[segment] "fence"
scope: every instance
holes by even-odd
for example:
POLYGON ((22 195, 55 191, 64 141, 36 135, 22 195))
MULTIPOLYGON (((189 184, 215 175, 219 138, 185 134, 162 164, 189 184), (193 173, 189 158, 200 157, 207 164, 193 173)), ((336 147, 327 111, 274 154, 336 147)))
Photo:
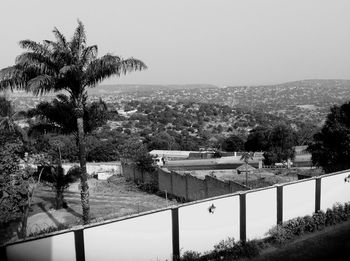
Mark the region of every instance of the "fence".
POLYGON ((79 261, 88 260, 177 260, 181 252, 188 250, 204 252, 212 249, 213 245, 228 237, 245 240, 265 237, 268 230, 275 225, 293 217, 308 215, 318 210, 325 210, 337 202, 342 203, 350 201, 350 170, 275 186, 216 197, 172 207, 107 221, 73 229, 59 232, 38 238, 12 243, 0 249, 0 260, 75 260, 79 261), (208 211, 211 206, 215 207, 215 211, 208 211))
POLYGON ((123 162, 122 164, 123 174, 127 179, 135 181, 137 183, 146 183, 154 185, 160 191, 164 192, 182 199, 185 201, 190 201, 203 199, 207 198, 231 193, 249 189, 245 186, 232 181, 225 181, 209 176, 205 176, 205 179, 201 179, 187 174, 182 175, 173 171, 167 171, 163 169, 159 169, 153 172, 143 171, 137 168, 134 163, 127 163, 123 162))

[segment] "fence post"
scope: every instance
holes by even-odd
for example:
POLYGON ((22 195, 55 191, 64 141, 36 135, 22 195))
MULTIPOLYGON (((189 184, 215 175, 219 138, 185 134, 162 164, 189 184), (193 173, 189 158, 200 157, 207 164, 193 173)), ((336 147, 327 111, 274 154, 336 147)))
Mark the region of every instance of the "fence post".
POLYGON ((277 185, 277 224, 281 225, 283 221, 283 186, 279 185, 277 185))
POLYGON ((186 188, 185 186, 186 192, 186 201, 189 201, 189 195, 188 180, 188 176, 189 175, 185 174, 185 184, 186 188))
POLYGON ((174 208, 172 208, 172 237, 173 261, 177 261, 180 260, 180 254, 179 235, 179 221, 178 208, 176 207, 174 208))
POLYGON ((318 176, 315 180, 316 184, 315 189, 315 212, 319 211, 321 207, 321 178, 319 177, 318 176))
POLYGON ((240 240, 242 241, 246 241, 246 193, 241 193, 239 194, 240 202, 240 240))
POLYGON ((174 176, 173 171, 171 171, 170 174, 170 190, 171 188, 170 192, 173 196, 174 195, 173 190, 173 174, 174 176))
POLYGON ((85 261, 85 257, 84 240, 84 231, 83 229, 79 229, 74 231, 75 246, 76 256, 76 261, 85 261))
POLYGON ((208 182, 207 176, 206 175, 204 180, 205 188, 205 198, 208 198, 209 197, 209 193, 208 182))

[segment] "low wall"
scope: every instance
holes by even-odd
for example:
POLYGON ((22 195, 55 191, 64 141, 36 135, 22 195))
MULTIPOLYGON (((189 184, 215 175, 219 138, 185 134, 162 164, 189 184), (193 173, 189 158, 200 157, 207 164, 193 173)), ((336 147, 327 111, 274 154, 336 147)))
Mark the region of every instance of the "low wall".
MULTIPOLYGON (((143 213, 136 215, 107 221, 60 232, 9 244, 0 248, 0 260, 48 260, 75 260, 79 261, 96 260, 177 260, 181 253, 187 250, 193 250, 203 252, 212 250, 214 245, 228 237, 232 237, 236 240, 244 240, 265 237, 269 229, 287 219, 292 218, 330 207, 337 202, 344 203, 350 201, 350 170, 279 185, 206 199, 177 206, 143 213)), ((195 191, 200 192, 204 189, 199 186, 195 191)), ((192 178, 187 180, 193 182, 192 178)))
POLYGON ((190 175, 191 174, 180 174, 173 171, 168 171, 165 169, 158 169, 158 189, 161 191, 166 192, 180 198, 190 201, 208 198, 231 193, 239 191, 247 190, 248 188, 232 181, 225 181, 209 176, 205 176, 205 179, 201 179, 190 175))
MULTIPOLYGON (((121 174, 122 170, 121 163, 119 162, 107 162, 93 163, 89 162, 86 164, 87 172, 87 173, 91 175, 91 174, 99 172, 107 172, 112 171, 116 174, 121 174)), ((74 166, 79 166, 79 163, 63 163, 62 166, 65 172, 66 174, 68 170, 74 166)))

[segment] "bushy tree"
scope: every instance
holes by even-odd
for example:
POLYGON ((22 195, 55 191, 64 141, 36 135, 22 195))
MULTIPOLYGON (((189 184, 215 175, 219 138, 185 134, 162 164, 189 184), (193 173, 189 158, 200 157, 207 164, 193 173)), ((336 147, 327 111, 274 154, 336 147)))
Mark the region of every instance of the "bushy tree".
POLYGON ((269 137, 271 132, 271 128, 260 126, 259 126, 252 130, 251 130, 247 138, 247 140, 245 144, 245 149, 248 151, 264 151, 268 149, 269 145, 269 137))
POLYGON ((20 160, 24 153, 24 147, 20 136, 16 132, 1 131, 0 136, 0 145, 1 143, 0 152, 0 223, 3 224, 23 216, 27 206, 29 194, 29 188, 31 181, 31 177, 28 172, 20 168, 19 164, 20 160))
POLYGON ((268 147, 264 154, 264 164, 269 165, 279 162, 285 162, 289 159, 294 159, 295 155, 294 144, 295 146, 295 136, 293 130, 289 126, 282 124, 274 127, 271 132, 269 136, 268 143, 268 147))
POLYGON ((239 137, 235 135, 231 135, 223 141, 222 145, 222 149, 225 151, 232 152, 236 151, 240 151, 244 150, 244 141, 239 137))
POLYGON ((312 154, 312 160, 314 164, 323 168, 327 173, 346 169, 350 169, 350 101, 340 106, 336 106, 332 107, 323 127, 319 132, 314 135, 314 142, 310 145, 308 149, 312 154))

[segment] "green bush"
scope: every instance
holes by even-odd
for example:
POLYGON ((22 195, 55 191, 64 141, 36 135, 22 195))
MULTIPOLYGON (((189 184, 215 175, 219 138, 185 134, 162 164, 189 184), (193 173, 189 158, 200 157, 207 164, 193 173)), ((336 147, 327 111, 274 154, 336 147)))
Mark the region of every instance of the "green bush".
POLYGON ((278 225, 269 230, 268 234, 271 242, 280 245, 285 243, 292 239, 305 233, 311 233, 315 231, 323 229, 324 227, 334 225, 345 221, 350 219, 350 202, 343 204, 336 204, 330 209, 325 212, 320 210, 316 212, 311 216, 308 215, 303 217, 299 217, 285 222, 281 225, 278 225))
POLYGON ((200 253, 193 251, 185 251, 181 258, 182 261, 186 261, 199 260, 201 255, 200 254, 200 253))
POLYGON ((235 242, 234 238, 229 238, 221 241, 216 245, 215 245, 213 250, 209 252, 202 255, 200 253, 192 251, 187 251, 182 255, 181 260, 184 261, 194 261, 221 260, 225 261, 234 260, 245 257, 250 258, 259 255, 260 251, 262 247, 260 241, 255 240, 249 241, 243 242, 245 241, 239 241, 235 242))
POLYGON ((69 226, 65 224, 59 224, 57 227, 55 226, 46 227, 46 228, 39 230, 41 231, 36 231, 29 234, 29 237, 37 237, 37 236, 46 234, 57 231, 67 229, 69 228, 69 226))

